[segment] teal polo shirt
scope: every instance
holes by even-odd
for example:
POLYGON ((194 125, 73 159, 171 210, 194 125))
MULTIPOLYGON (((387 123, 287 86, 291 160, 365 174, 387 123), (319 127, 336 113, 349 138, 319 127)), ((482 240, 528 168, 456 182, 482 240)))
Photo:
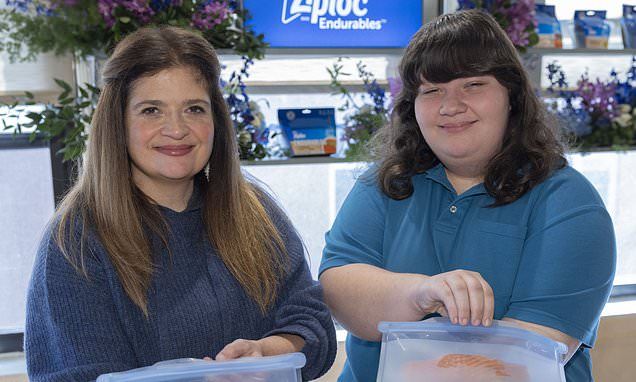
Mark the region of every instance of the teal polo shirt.
MULTIPOLYGON (((458 269, 471 270, 479 273, 492 287, 495 297, 495 319, 508 317, 553 328, 581 341, 583 345, 565 367, 567 380, 575 382, 592 381, 589 347, 593 345, 600 315, 612 287, 616 261, 615 237, 612 222, 599 195, 586 178, 569 166, 559 170, 513 203, 497 207, 487 207, 495 201, 480 183, 458 196, 448 180, 443 166, 439 165, 412 178, 414 191, 411 197, 399 201, 391 199, 380 191, 372 168, 360 177, 345 201, 331 229, 327 234, 320 271, 352 263, 365 263, 395 272, 433 275, 458 269)), ((376 380, 381 343, 366 341, 349 334, 346 341, 347 361, 339 381, 354 382, 371 382, 376 380)))

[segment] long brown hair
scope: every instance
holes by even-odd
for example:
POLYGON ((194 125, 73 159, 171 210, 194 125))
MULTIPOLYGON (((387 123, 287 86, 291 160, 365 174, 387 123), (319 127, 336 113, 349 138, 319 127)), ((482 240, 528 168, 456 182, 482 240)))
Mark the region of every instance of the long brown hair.
POLYGON ((157 206, 133 183, 126 145, 125 111, 131 89, 136 79, 176 67, 189 67, 198 74, 209 92, 215 130, 212 154, 209 160, 210 172, 209 182, 201 172, 195 176, 196 187, 201 187, 203 198, 203 218, 208 237, 226 266, 264 313, 275 300, 286 262, 286 251, 281 235, 268 215, 268 211, 276 207, 259 187, 245 179, 241 172, 234 130, 219 84, 220 65, 214 50, 206 40, 193 32, 173 27, 141 28, 120 42, 104 66, 103 75, 104 84, 92 122, 87 152, 78 180, 66 196, 57 211, 58 223, 55 240, 67 258, 76 268, 86 274, 83 258, 91 254, 86 246, 88 231, 92 230, 100 237, 127 295, 147 315, 147 292, 153 272, 150 236, 156 234, 167 248, 167 226, 157 206), (75 238, 73 232, 78 226, 82 231, 81 239, 75 238))
POLYGON ((409 197, 413 193, 412 176, 426 171, 440 162, 421 134, 415 117, 414 102, 423 79, 435 83, 445 83, 458 78, 491 75, 508 90, 511 109, 501 151, 490 160, 487 166, 484 184, 487 191, 495 200, 493 206, 508 204, 518 199, 533 187, 548 177, 554 170, 565 166, 564 147, 556 124, 548 123, 545 109, 533 90, 516 50, 504 31, 490 15, 481 11, 469 10, 443 15, 424 25, 412 38, 400 63, 400 71, 403 87, 396 99, 390 125, 381 130, 374 139, 374 151, 378 164, 377 171, 380 187, 389 197, 399 200, 409 197))

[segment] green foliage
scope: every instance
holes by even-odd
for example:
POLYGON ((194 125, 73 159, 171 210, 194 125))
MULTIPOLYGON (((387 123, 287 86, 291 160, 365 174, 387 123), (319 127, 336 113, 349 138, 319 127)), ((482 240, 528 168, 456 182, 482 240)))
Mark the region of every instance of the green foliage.
MULTIPOLYGON (((28 9, 20 9, 16 6, 0 9, 0 51, 6 51, 12 61, 33 60, 37 54, 51 52, 57 55, 72 53, 80 57, 84 57, 101 52, 110 52, 114 45, 126 35, 145 25, 170 25, 193 29, 193 16, 201 12, 202 1, 184 0, 177 6, 168 6, 159 10, 153 10, 150 1, 146 8, 153 11, 152 16, 142 17, 123 6, 118 6, 112 9, 112 21, 106 21, 99 11, 97 0, 79 0, 72 2, 56 1, 52 3, 35 0, 27 1, 28 9)), ((249 15, 247 10, 238 8, 232 10, 228 17, 221 22, 209 27, 195 26, 195 30, 199 31, 216 49, 231 49, 242 55, 252 58, 262 58, 266 45, 263 34, 257 35, 244 24, 249 15)))
POLYGON ((632 147, 636 144, 636 129, 634 125, 636 121, 632 120, 628 124, 623 126, 617 122, 613 122, 605 126, 594 125, 591 132, 587 135, 580 137, 574 136, 576 148, 582 151, 587 151, 592 148, 603 147, 608 147, 614 150, 626 150, 632 147))
MULTIPOLYGON (((60 55, 67 53, 77 52, 82 55, 92 54, 96 49, 102 49, 101 43, 109 40, 106 28, 95 6, 83 8, 75 7, 66 8, 63 16, 47 16, 43 14, 24 13, 14 8, 0 9, 0 51, 6 51, 12 61, 34 60, 36 54, 50 52, 60 55)), ((93 1, 82 0, 82 3, 96 3, 93 1)))
POLYGON ((342 83, 340 77, 352 75, 343 71, 343 58, 338 58, 337 62, 327 69, 331 79, 330 85, 333 95, 339 95, 344 99, 344 103, 337 109, 346 112, 343 140, 347 142, 348 147, 345 153, 346 158, 358 161, 366 161, 370 159, 370 141, 374 134, 388 123, 389 117, 389 111, 386 105, 386 97, 384 89, 379 86, 373 75, 361 61, 356 63, 357 75, 362 81, 366 92, 363 96, 363 104, 358 105, 350 92, 342 83), (369 97, 370 103, 366 102, 369 97))
MULTIPOLYGON (((143 26, 169 25, 187 28, 199 33, 217 49, 230 49, 243 56, 247 63, 262 58, 267 45, 262 34, 256 35, 245 23, 250 14, 233 0, 197 0, 132 2, 91 0, 22 0, 7 2, 8 7, 0 10, 0 51, 6 52, 12 61, 33 60, 37 54, 51 52, 57 55, 72 54, 78 59, 109 52, 125 36, 143 26)), ((0 104, 8 111, 1 115, 5 130, 12 130, 17 134, 28 128, 31 132, 30 138, 61 139, 63 148, 58 152, 66 161, 80 157, 84 149, 89 127, 100 89, 87 84, 74 95, 71 86, 63 81, 56 80, 62 91, 56 103, 45 105, 41 112, 27 111, 25 106, 34 105, 34 96, 29 93, 10 104, 0 104)), ((241 108, 232 115, 236 129, 242 158, 260 159, 267 155, 265 127, 255 126, 244 85, 239 90, 244 99, 233 103, 241 108), (252 135, 248 146, 240 134, 244 130, 252 135)), ((247 77, 247 66, 241 74, 247 77)), ((237 99, 230 94, 225 99, 237 99)))
POLYGON ((35 105, 33 94, 26 92, 24 96, 25 101, 17 100, 10 104, 0 104, 0 106, 8 110, 0 115, 3 119, 3 130, 11 130, 16 134, 22 134, 24 129, 33 129, 28 138, 32 141, 39 137, 47 140, 51 140, 57 137, 62 140, 62 148, 56 153, 62 155, 64 161, 78 159, 84 151, 88 130, 100 90, 93 86, 87 84, 79 89, 76 95, 71 86, 63 80, 55 79, 55 81, 62 90, 56 103, 46 104, 42 112, 27 111, 25 106, 35 105), (20 122, 26 118, 27 122, 20 122))

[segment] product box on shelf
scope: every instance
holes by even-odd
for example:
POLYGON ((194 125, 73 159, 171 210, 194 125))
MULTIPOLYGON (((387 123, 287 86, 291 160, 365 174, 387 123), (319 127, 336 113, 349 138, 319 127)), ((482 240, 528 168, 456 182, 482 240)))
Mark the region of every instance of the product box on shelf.
POLYGON ((636 48, 636 6, 623 4, 623 15, 620 21, 623 41, 624 43, 624 48, 632 49, 636 48))
POLYGON ((152 366, 135 369, 123 372, 105 374, 98 377, 97 382, 223 382, 301 382, 301 369, 305 364, 306 360, 303 353, 292 353, 284 355, 265 357, 250 357, 224 361, 212 361, 197 359, 182 359, 160 362, 152 366))
POLYGON ((576 10, 574 17, 574 25, 576 46, 577 48, 600 49, 607 49, 610 35, 610 26, 606 20, 606 11, 594 10, 576 10))
POLYGON ((278 115, 279 123, 290 144, 291 151, 293 156, 328 155, 335 154, 337 147, 335 116, 335 108, 305 108, 303 109, 278 109, 278 115))
POLYGON ((536 13, 538 41, 535 47, 546 48, 562 48, 562 36, 561 27, 555 13, 555 5, 536 4, 535 9, 536 13))
POLYGON ((378 326, 382 336, 380 361, 377 382, 413 382, 427 380, 438 382, 565 382, 563 358, 567 351, 566 345, 535 333, 522 329, 511 323, 495 320, 490 327, 476 326, 464 326, 453 324, 447 318, 435 318, 418 322, 383 322, 378 326))

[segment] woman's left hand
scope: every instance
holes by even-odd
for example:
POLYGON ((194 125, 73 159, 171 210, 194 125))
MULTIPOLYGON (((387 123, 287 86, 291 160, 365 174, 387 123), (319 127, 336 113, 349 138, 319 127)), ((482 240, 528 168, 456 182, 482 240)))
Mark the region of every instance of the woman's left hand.
POLYGON ((216 355, 215 360, 226 360, 239 358, 244 357, 261 357, 264 355, 261 343, 259 341, 242 339, 238 339, 227 345, 216 355))
POLYGON ((226 360, 244 357, 255 357, 270 356, 295 352, 301 351, 304 346, 305 342, 303 338, 296 335, 288 334, 279 334, 266 337, 259 340, 254 340, 238 339, 227 345, 216 355, 215 360, 226 360))

